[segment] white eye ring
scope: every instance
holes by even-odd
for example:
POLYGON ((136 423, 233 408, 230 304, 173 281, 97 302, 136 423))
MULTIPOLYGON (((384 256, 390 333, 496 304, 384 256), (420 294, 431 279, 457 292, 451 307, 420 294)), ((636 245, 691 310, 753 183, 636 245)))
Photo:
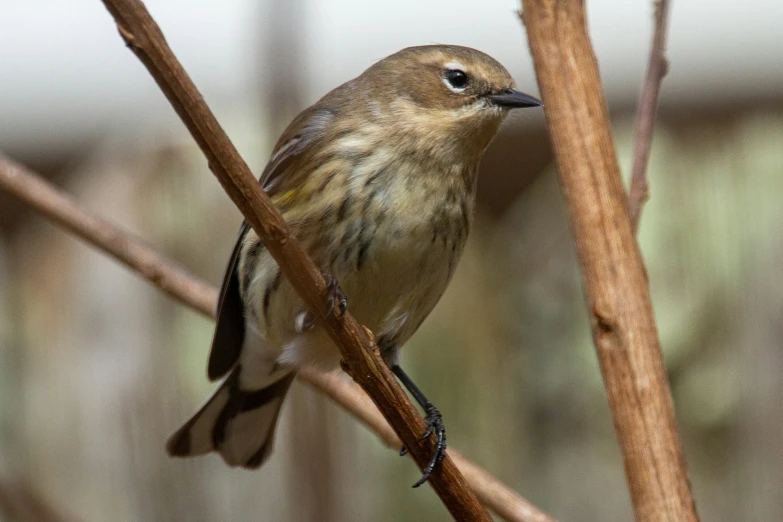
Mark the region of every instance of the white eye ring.
POLYGON ((445 85, 451 90, 455 92, 460 92, 465 90, 469 81, 469 77, 463 70, 455 68, 446 69, 443 80, 445 85))

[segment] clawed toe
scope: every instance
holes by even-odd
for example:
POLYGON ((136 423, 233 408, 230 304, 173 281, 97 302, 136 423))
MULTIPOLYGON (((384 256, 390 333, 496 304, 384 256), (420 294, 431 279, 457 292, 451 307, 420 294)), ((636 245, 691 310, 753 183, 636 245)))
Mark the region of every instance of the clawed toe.
MULTIPOLYGON (((427 424, 427 429, 424 434, 419 440, 422 441, 434 434, 436 437, 436 442, 434 450, 429 462, 422 471, 422 476, 412 487, 417 488, 426 482, 429 478, 434 470, 441 462, 445 456, 446 446, 446 440, 445 427, 442 421, 442 417, 437 408, 430 404, 425 410, 426 414, 425 420, 427 424)), ((407 454, 407 449, 404 445, 399 452, 400 456, 407 454)))
MULTIPOLYGON (((325 317, 327 317, 334 311, 336 301, 338 309, 341 316, 347 311, 347 299, 340 289, 338 281, 334 277, 329 274, 324 274, 327 284, 327 309, 325 317)), ((316 315, 313 311, 309 310, 298 315, 296 320, 295 329, 297 333, 303 333, 313 328, 316 321, 316 315)))
MULTIPOLYGON (((445 427, 442 421, 442 417, 439 411, 426 397, 418 387, 402 368, 397 364, 393 364, 391 370, 424 410, 427 429, 423 435, 419 440, 422 441, 434 434, 436 438, 434 450, 428 463, 423 469, 421 478, 413 485, 415 489, 427 481, 435 469, 445 457, 446 443, 445 427)), ((407 454, 407 448, 403 446, 400 451, 401 456, 407 454)))
POLYGON ((335 301, 337 302, 338 310, 341 316, 347 311, 347 299, 341 290, 337 279, 329 274, 325 274, 324 276, 327 282, 327 297, 328 307, 326 316, 330 315, 334 309, 335 305, 335 301))

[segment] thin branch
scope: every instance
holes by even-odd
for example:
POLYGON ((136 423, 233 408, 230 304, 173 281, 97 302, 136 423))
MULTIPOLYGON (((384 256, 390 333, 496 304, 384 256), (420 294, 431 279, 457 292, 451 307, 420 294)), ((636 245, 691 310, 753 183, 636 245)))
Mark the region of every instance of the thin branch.
MULTIPOLYGON (((120 34, 128 46, 147 68, 207 157, 210 168, 279 265, 283 274, 310 308, 324 318, 322 325, 337 345, 352 376, 371 397, 407 447, 420 468, 426 466, 434 448, 432 437, 419 440, 426 429, 424 422, 396 380, 374 344, 372 334, 349 314, 342 315, 336 306, 330 313, 325 279, 293 236, 289 228, 223 130, 191 80, 168 46, 159 28, 140 0, 102 0, 116 21, 120 34)), ((447 455, 428 481, 455 519, 491 521, 491 517, 482 506, 453 462, 447 455)))
POLYGON ((139 239, 92 213, 83 209, 64 192, 54 187, 22 166, 0 155, 0 187, 31 206, 59 225, 110 255, 141 275, 167 294, 207 316, 212 317, 217 297, 217 289, 197 279, 162 256, 139 239))
MULTIPOLYGON (((216 289, 176 266, 173 262, 144 244, 137 238, 106 220, 83 209, 68 196, 21 165, 0 155, 0 188, 23 201, 58 225, 62 226, 125 265, 181 303, 212 318, 217 294, 216 289), (160 281, 167 281, 165 288, 160 281), (124 248, 115 248, 119 244, 124 248)), ((468 460, 451 447, 450 454, 481 502, 506 520, 517 522, 556 522, 553 518, 543 512, 486 471, 468 460)), ((298 378, 328 396, 374 431, 388 446, 398 448, 400 440, 367 395, 358 386, 334 374, 308 367, 298 372, 298 378)))
POLYGON ((561 183, 580 262, 593 336, 605 384, 637 522, 698 521, 676 423, 673 405, 654 320, 645 268, 633 234, 595 57, 587 32, 583 0, 522 0, 522 19, 525 26, 551 137, 561 183))
POLYGON ((642 207, 649 197, 649 191, 646 173, 649 159, 661 83, 668 70, 668 63, 665 54, 669 7, 669 0, 654 0, 655 18, 654 30, 646 76, 637 111, 634 134, 632 172, 629 193, 629 205, 631 224, 635 233, 638 229, 642 207))

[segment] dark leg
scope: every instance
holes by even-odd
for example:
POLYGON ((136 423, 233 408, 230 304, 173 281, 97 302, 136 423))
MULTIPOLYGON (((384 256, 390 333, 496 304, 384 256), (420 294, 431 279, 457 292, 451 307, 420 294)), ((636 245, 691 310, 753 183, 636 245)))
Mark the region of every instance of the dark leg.
MULTIPOLYGON (((434 433, 436 437, 436 443, 434 452, 428 464, 423 470, 422 477, 412 486, 415 488, 426 482, 435 468, 443 459, 445 455, 446 445, 446 441, 445 428, 442 421, 442 417, 439 411, 426 397, 423 393, 407 374, 402 369, 400 366, 395 364, 391 368, 393 372, 423 409, 425 413, 425 418, 428 428, 420 440, 424 440, 434 433)), ((407 451, 404 446, 399 453, 403 456, 407 451)))

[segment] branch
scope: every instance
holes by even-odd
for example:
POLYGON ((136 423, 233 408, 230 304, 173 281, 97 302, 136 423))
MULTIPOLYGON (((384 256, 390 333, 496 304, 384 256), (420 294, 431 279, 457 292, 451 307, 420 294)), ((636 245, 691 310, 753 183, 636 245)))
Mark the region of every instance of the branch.
POLYGON ((645 269, 633 234, 611 133, 607 109, 601 88, 596 60, 588 37, 583 0, 522 0, 523 10, 521 16, 526 28, 553 146, 561 183, 580 262, 593 336, 607 392, 637 521, 698 521, 692 496, 652 310, 645 269))
POLYGON ((653 134, 653 130, 661 83, 668 70, 668 64, 665 54, 669 7, 669 0, 654 0, 655 12, 655 26, 646 76, 637 111, 634 134, 632 175, 629 193, 630 217, 633 230, 637 232, 639 223, 642 207, 649 197, 649 191, 646 173, 650 152, 653 134))
MULTIPOLYGON (((212 318, 217 296, 216 289, 176 266, 173 262, 142 243, 139 239, 102 218, 83 209, 67 195, 24 167, 0 155, 0 189, 16 197, 47 217, 122 263, 181 303, 212 318)), ((454 449, 449 449, 451 456, 481 502, 506 520, 517 522, 555 522, 553 518, 543 512, 486 471, 468 460, 454 449)), ((374 431, 388 447, 400 448, 400 440, 367 395, 357 386, 334 374, 307 366, 297 374, 299 379, 328 396, 374 431)))
POLYGON ((83 209, 65 193, 53 187, 41 178, 5 157, 0 156, 0 187, 40 212, 55 223, 63 227, 94 246, 104 251, 130 268, 138 272, 155 286, 184 304, 212 318, 217 298, 217 289, 197 279, 130 234, 121 230, 98 216, 83 209))
MULTIPOLYGON (((342 317, 338 306, 329 313, 325 280, 291 233, 289 228, 222 129, 195 86, 168 46, 161 31, 140 0, 102 0, 116 21, 120 34, 127 45, 145 65, 203 151, 214 174, 278 263, 282 272, 310 309, 324 318, 322 326, 337 345, 352 376, 371 397, 407 447, 420 468, 425 467, 434 448, 432 437, 419 441, 426 429, 425 424, 383 360, 370 332, 347 313, 342 317)), ((483 508, 452 461, 447 455, 428 481, 455 519, 491 521, 489 514, 483 508)))

